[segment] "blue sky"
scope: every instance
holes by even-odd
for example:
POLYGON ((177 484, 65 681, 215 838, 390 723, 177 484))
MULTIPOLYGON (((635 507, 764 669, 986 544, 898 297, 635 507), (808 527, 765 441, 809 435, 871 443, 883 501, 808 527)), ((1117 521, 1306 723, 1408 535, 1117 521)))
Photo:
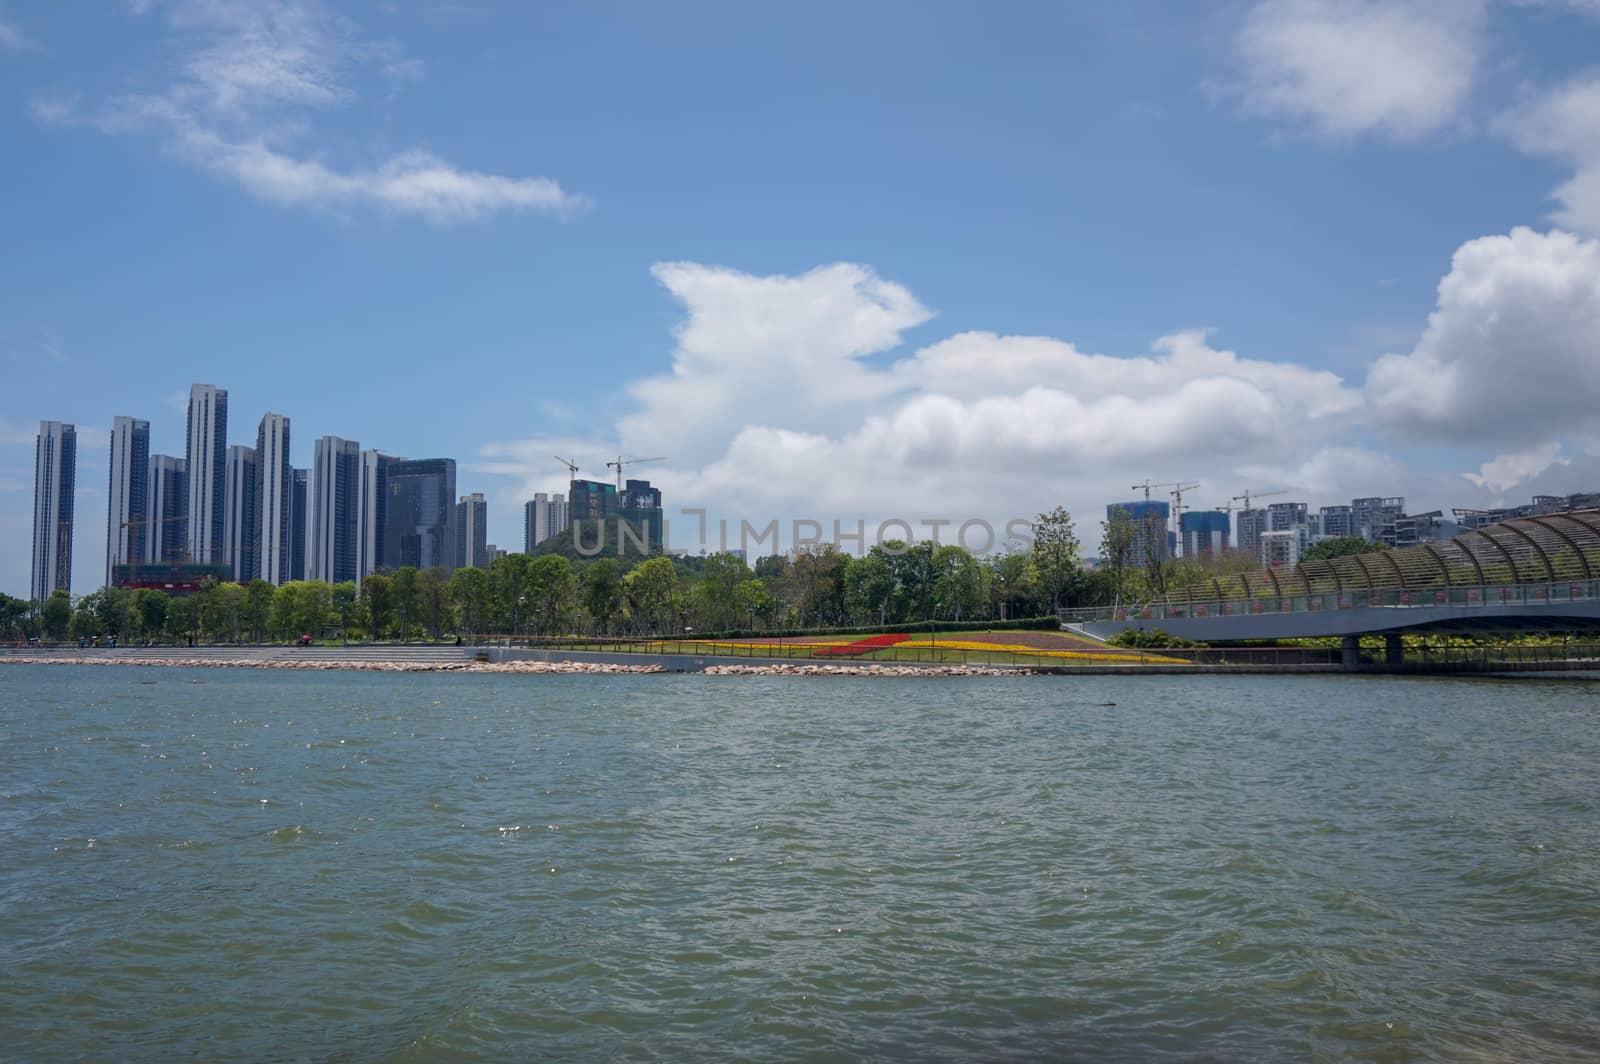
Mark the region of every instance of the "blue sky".
POLYGON ((1195 503, 1211 505, 1247 488, 1287 488, 1314 506, 1364 494, 1407 494, 1418 509, 1597 487, 1600 292, 1600 4, 1583 1, 1272 0, 1221 4, 344 4, 159 0, 92 6, 0 0, 0 366, 0 591, 26 593, 33 434, 41 417, 75 422, 81 429, 75 591, 96 587, 104 559, 106 429, 118 413, 149 418, 155 451, 182 452, 182 396, 198 380, 229 389, 232 442, 249 443, 268 409, 292 417, 298 465, 323 433, 409 456, 455 456, 459 490, 489 494, 491 540, 516 547, 527 493, 562 488, 561 453, 599 475, 617 450, 670 457, 646 471, 680 504, 743 519, 1009 518, 1066 503, 1092 540, 1098 510, 1137 481, 1201 480, 1195 503))

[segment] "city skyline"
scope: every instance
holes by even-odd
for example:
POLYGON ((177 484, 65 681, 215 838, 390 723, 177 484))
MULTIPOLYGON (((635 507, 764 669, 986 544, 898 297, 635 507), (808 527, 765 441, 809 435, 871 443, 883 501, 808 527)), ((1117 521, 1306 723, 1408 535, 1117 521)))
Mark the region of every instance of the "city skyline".
POLYGON ((0 337, 9 383, 0 408, 0 588, 28 587, 34 435, 41 418, 79 426, 74 590, 93 589, 108 540, 110 418, 149 420, 151 452, 186 462, 189 489, 226 497, 226 445, 245 445, 262 410, 293 416, 292 466, 312 466, 311 441, 328 432, 402 454, 454 455, 463 488, 486 495, 488 541, 522 543, 525 501, 566 490, 565 454, 599 480, 610 455, 669 455, 650 475, 674 504, 729 518, 940 516, 1004 520, 1061 505, 1088 516, 1144 478, 1202 480, 1189 503, 1211 508, 1246 490, 1289 489, 1308 502, 1403 494, 1419 512, 1580 491, 1600 481, 1600 386, 1591 341, 1600 302, 1600 223, 1591 198, 1600 17, 1574 2, 1244 0, 1234 5, 1020 5, 1000 10, 904 6, 739 10, 707 5, 669 11, 359 9, 291 1, 258 7, 171 0, 85 11, 42 4, 1 14, 0 123, 16 164, 0 174, 0 220, 9 238, 0 337), (186 387, 201 381, 228 392, 230 430, 189 454, 186 387), (1374 76, 1369 56, 1392 46, 1408 75, 1374 76))

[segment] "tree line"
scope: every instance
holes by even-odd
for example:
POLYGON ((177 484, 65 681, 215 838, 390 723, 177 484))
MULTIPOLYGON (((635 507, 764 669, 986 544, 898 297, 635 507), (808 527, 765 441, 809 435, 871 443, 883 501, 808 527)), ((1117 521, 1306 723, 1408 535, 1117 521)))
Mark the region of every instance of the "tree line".
POLYGON ((507 554, 482 569, 402 568, 354 582, 208 582, 193 594, 173 595, 157 590, 104 588, 75 600, 62 590, 40 603, 0 595, 0 639, 231 643, 289 641, 304 635, 374 641, 455 638, 596 635, 655 636, 718 632, 1009 620, 1154 597, 1223 572, 1260 567, 1251 555, 1171 559, 1162 551, 1147 552, 1144 566, 1129 565, 1139 528, 1116 513, 1103 526, 1099 568, 1086 568, 1070 512, 1058 507, 1033 521, 1031 542, 979 557, 956 545, 888 540, 855 557, 824 543, 760 558, 752 565, 734 554, 574 560, 559 554, 507 554))

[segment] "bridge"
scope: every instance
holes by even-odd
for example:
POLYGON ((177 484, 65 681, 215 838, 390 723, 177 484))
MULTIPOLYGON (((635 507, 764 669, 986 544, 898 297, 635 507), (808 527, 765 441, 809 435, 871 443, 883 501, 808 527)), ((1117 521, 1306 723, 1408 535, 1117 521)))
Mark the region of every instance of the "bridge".
POLYGON ((1063 611, 1066 627, 1104 641, 1126 630, 1160 630, 1179 638, 1208 643, 1311 637, 1343 637, 1346 664, 1355 665, 1359 636, 1385 635, 1388 661, 1400 660, 1401 635, 1411 633, 1497 634, 1533 631, 1600 631, 1600 508, 1513 519, 1467 531, 1451 540, 1367 554, 1304 562, 1291 569, 1265 569, 1239 574, 1220 574, 1147 603, 1087 611, 1063 611))

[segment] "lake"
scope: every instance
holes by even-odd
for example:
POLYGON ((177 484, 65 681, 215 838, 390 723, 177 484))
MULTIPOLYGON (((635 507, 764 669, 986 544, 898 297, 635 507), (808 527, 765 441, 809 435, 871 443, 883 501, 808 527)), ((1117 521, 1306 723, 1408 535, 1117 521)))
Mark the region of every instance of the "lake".
POLYGON ((0 1056, 31 1060, 949 1059, 1543 1059, 1593 1056, 1600 1045, 1600 686, 1591 683, 1320 676, 1124 676, 952 679, 396 674, 0 665, 0 1056))

